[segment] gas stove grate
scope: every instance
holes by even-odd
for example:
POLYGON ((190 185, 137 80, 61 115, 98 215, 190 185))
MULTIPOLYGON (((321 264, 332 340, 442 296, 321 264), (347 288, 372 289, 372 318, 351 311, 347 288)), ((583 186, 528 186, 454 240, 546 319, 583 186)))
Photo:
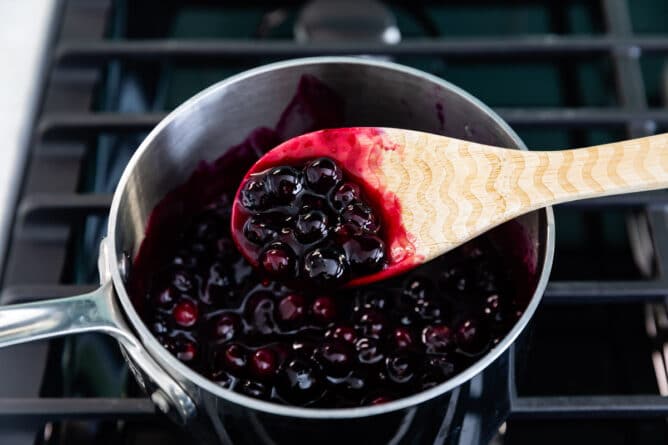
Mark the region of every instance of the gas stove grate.
MULTIPOLYGON (((69 295, 92 290, 93 285, 68 284, 62 279, 68 266, 67 253, 72 235, 89 216, 104 216, 108 211, 112 195, 101 193, 78 193, 76 179, 87 152, 86 143, 99 134, 132 134, 149 130, 165 115, 161 112, 133 113, 91 111, 93 91, 103 68, 110 62, 161 62, 183 61, 199 64, 237 59, 255 61, 303 56, 330 55, 435 56, 451 59, 482 60, 497 59, 514 61, 529 58, 563 59, 577 61, 594 55, 609 58, 614 74, 617 105, 604 108, 578 107, 502 107, 495 110, 514 127, 578 129, 587 127, 623 128, 627 137, 648 135, 668 125, 668 108, 648 108, 640 59, 650 54, 668 55, 668 35, 633 35, 627 2, 623 0, 602 0, 599 5, 605 26, 605 34, 588 36, 537 35, 499 38, 426 38, 406 40, 395 45, 371 44, 320 44, 298 45, 288 40, 109 40, 74 22, 76 17, 96 17, 100 31, 111 6, 101 0, 97 8, 72 0, 64 4, 60 35, 52 49, 51 66, 43 86, 44 106, 36 121, 24 187, 17 207, 11 245, 4 271, 2 299, 3 304, 69 295), (64 85, 74 86, 84 97, 70 103, 53 90, 64 85), (53 164, 73 179, 55 186, 48 172, 53 164), (42 271, 34 271, 35 263, 45 264, 42 271)), ((660 191, 592 200, 569 205, 575 210, 582 211, 603 207, 637 211, 643 215, 650 234, 654 272, 652 278, 620 281, 550 281, 543 305, 598 305, 663 302, 668 294, 668 236, 667 215, 668 193, 660 191)), ((643 419, 668 417, 668 399, 658 395, 519 395, 515 379, 508 382, 511 397, 511 421, 540 419, 643 419)), ((77 419, 110 419, 141 420, 158 416, 151 401, 145 398, 109 397, 84 398, 44 397, 0 397, 0 426, 6 420, 19 419, 38 426, 48 422, 77 419)))

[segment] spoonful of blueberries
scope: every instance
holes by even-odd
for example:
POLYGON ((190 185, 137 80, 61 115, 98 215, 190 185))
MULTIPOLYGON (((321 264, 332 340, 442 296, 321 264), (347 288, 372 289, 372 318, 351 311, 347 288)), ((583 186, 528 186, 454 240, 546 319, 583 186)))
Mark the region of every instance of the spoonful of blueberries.
POLYGON ((240 252, 269 278, 304 288, 315 288, 362 285, 393 276, 424 263, 513 218, 545 206, 582 199, 650 190, 668 187, 668 133, 591 147, 559 151, 522 151, 485 145, 417 131, 388 128, 359 127, 317 131, 288 140, 267 153, 252 166, 238 189, 232 213, 232 234, 240 252))

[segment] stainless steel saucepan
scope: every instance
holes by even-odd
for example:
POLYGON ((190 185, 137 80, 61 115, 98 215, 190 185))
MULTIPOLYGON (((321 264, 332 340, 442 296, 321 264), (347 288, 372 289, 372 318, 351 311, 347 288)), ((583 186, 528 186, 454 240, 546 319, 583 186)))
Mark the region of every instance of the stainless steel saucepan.
MULTIPOLYGON (((498 241, 505 250, 506 260, 525 271, 528 278, 520 290, 526 295, 527 307, 519 321, 500 343, 464 372, 429 390, 379 406, 339 409, 319 409, 284 406, 243 396, 214 384, 178 361, 157 342, 136 312, 125 286, 130 260, 140 247, 151 210, 167 192, 186 180, 200 160, 214 160, 258 126, 273 126, 290 99, 302 74, 312 74, 340 94, 346 101, 346 126, 378 126, 416 129, 499 146, 525 149, 520 139, 495 113, 464 91, 432 75, 395 64, 358 58, 327 57, 293 60, 260 67, 219 82, 186 102, 161 121, 142 143, 127 166, 115 192, 109 218, 107 237, 102 240, 99 254, 100 288, 88 294, 0 308, 0 347, 62 335, 93 331, 104 332, 118 339, 130 367, 157 407, 205 441, 215 443, 415 443, 452 442, 456 439, 472 393, 468 384, 471 378, 492 375, 495 360, 507 360, 507 350, 532 317, 545 288, 552 261, 554 229, 551 209, 538 210, 498 229, 498 241), (504 229, 515 231, 513 246, 504 246, 504 229), (517 242, 517 229, 523 235, 517 242)), ((503 397, 490 399, 488 425, 503 417, 503 397)))

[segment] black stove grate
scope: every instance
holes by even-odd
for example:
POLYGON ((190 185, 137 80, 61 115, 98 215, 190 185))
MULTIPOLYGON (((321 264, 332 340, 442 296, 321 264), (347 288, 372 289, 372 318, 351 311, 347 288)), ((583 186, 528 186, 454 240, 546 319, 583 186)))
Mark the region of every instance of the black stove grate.
MULTIPOLYGON (((641 64, 644 57, 668 55, 668 28, 665 35, 633 34, 628 2, 621 0, 603 0, 597 5, 604 27, 603 34, 581 35, 538 34, 501 37, 412 38, 395 45, 373 44, 296 44, 292 40, 186 39, 104 39, 103 33, 115 6, 104 0, 92 2, 71 0, 65 2, 51 53, 51 63, 43 85, 43 107, 37 118, 21 195, 17 206, 12 239, 3 274, 2 304, 69 295, 90 290, 95 284, 77 284, 71 279, 73 266, 70 252, 87 219, 107 214, 112 195, 100 192, 80 193, 79 179, 99 135, 137 135, 150 129, 165 115, 161 110, 136 113, 95 111, 96 88, 109 74, 108 64, 119 62, 132 64, 184 62, 196 66, 242 61, 251 65, 273 60, 300 56, 365 54, 395 57, 422 56, 468 61, 558 60, 560 64, 575 64, 592 57, 602 57, 611 64, 617 104, 603 108, 570 106, 538 107, 500 107, 495 110, 515 128, 576 131, 587 128, 621 129, 628 138, 647 135, 668 127, 668 108, 649 108, 641 64)), ((624 280, 552 280, 548 286, 543 305, 547 311, 564 307, 578 309, 633 305, 644 307, 650 320, 654 309, 659 310, 668 294, 668 257, 667 192, 655 192, 592 200, 565 206, 577 213, 613 208, 633 215, 638 238, 645 244, 636 260, 646 265, 643 278, 624 280)), ((65 422, 77 420, 104 420, 169 425, 157 414, 151 401, 141 396, 80 397, 62 396, 41 379, 45 368, 51 361, 46 343, 13 348, 0 354, 0 360, 9 360, 16 350, 31 357, 28 383, 13 375, 10 381, 18 391, 0 392, 0 438, 5 428, 28 431, 29 441, 0 441, 9 445, 33 443, 36 429, 40 431, 39 443, 52 443, 52 436, 65 422)), ((594 425, 603 420, 615 419, 622 426, 626 422, 647 421, 662 428, 665 439, 668 400, 656 390, 649 394, 632 393, 584 395, 574 392, 547 394, 518 390, 514 369, 509 384, 512 412, 507 427, 510 439, 515 425, 545 422, 568 422, 587 419, 594 425)), ((667 357, 658 355, 657 378, 666 373, 667 357)), ((58 339, 50 343, 51 348, 63 348, 58 339)))

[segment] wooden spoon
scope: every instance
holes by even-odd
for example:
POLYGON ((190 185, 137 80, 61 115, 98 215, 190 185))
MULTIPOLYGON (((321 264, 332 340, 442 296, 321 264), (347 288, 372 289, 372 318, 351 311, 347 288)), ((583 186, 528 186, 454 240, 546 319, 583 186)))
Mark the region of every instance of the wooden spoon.
POLYGON ((264 155, 251 169, 247 176, 280 164, 294 164, 320 156, 327 156, 337 161, 383 209, 384 234, 388 248, 389 264, 385 270, 350 281, 350 285, 364 284, 392 276, 432 259, 513 218, 542 207, 565 202, 608 195, 629 193, 668 187, 668 134, 664 134, 591 147, 559 151, 523 151, 485 145, 417 131, 388 128, 359 127, 325 130, 300 136, 285 142, 264 155))

